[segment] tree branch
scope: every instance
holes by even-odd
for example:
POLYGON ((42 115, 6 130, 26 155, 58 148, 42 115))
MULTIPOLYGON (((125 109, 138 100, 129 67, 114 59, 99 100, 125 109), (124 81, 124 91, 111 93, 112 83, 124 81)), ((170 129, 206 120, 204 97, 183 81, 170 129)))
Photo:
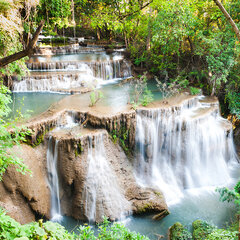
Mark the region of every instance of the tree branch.
POLYGON ((219 0, 213 0, 215 3, 219 8, 227 19, 228 21, 231 25, 239 41, 240 41, 240 32, 237 26, 231 17, 222 4, 219 0))
POLYGON ((127 17, 135 14, 147 7, 147 6, 153 2, 153 0, 151 0, 151 1, 140 7, 140 9, 130 13, 123 15, 119 18, 120 21, 127 17))
POLYGON ((36 45, 38 38, 39 35, 44 25, 44 20, 42 20, 39 25, 36 31, 33 36, 33 37, 25 49, 21 51, 6 57, 0 59, 0 68, 1 68, 9 64, 10 63, 20 59, 27 56, 31 55, 36 45))

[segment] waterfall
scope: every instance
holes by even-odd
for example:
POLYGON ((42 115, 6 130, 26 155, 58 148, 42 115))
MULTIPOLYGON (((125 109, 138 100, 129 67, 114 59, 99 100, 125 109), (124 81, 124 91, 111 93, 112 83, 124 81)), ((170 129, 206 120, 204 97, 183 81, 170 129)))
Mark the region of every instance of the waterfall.
POLYGON ((60 222, 62 217, 61 213, 61 209, 59 191, 59 185, 57 168, 58 154, 58 140, 54 141, 54 140, 51 135, 49 138, 47 153, 47 165, 48 175, 48 179, 51 195, 51 220, 60 222))
POLYGON ((30 76, 22 78, 22 81, 14 81, 13 86, 13 92, 44 92, 46 91, 51 92, 60 92, 67 89, 72 89, 82 87, 91 87, 95 85, 104 84, 111 82, 113 80, 125 79, 126 78, 131 77, 131 68, 130 64, 126 61, 121 59, 116 58, 116 60, 107 61, 89 62, 70 61, 68 62, 39 62, 27 63, 27 65, 30 70, 30 76))
POLYGON ((143 184, 153 185, 159 187, 163 192, 168 203, 181 198, 184 189, 190 189, 211 186, 217 186, 231 182, 229 165, 237 160, 232 137, 230 123, 221 117, 218 108, 218 104, 205 101, 202 96, 191 100, 185 101, 181 106, 157 109, 137 110, 137 122, 136 139, 137 155, 135 163, 136 173, 138 180, 143 184))
POLYGON ((85 209, 85 215, 89 221, 93 222, 97 221, 101 221, 103 216, 109 216, 113 220, 121 216, 123 217, 126 212, 129 208, 129 202, 127 201, 122 193, 117 181, 117 178, 111 166, 107 160, 104 145, 104 139, 107 136, 101 133, 89 138, 88 155, 87 159, 88 163, 88 170, 87 175, 85 181, 83 193, 83 198, 85 209))

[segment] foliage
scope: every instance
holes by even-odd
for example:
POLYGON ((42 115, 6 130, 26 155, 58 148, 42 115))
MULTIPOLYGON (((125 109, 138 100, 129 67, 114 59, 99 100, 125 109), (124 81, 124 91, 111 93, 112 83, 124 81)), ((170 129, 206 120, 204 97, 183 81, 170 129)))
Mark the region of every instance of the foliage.
POLYGON ((197 95, 201 93, 201 90, 199 88, 191 87, 188 89, 190 90, 190 94, 193 95, 197 95))
POLYGON ((202 240, 207 239, 208 235, 212 233, 216 228, 215 226, 211 225, 205 221, 199 220, 195 220, 197 221, 194 221, 192 225, 193 227, 193 239, 196 240, 202 240))
POLYGON ((71 7, 72 1, 70 0, 40 0, 40 3, 37 9, 38 13, 39 14, 37 16, 39 20, 43 18, 46 22, 46 26, 47 34, 54 34, 53 31, 55 27, 55 26, 61 29, 61 28, 66 27, 71 25, 70 20, 69 22, 69 17, 72 13, 71 11, 71 7))
POLYGON ((160 81, 156 76, 155 79, 157 83, 157 86, 159 90, 162 94, 163 99, 167 98, 174 95, 178 93, 182 90, 186 88, 189 84, 188 80, 182 76, 178 76, 177 78, 170 82, 166 81, 168 80, 160 81))
POLYGON ((148 89, 147 86, 146 86, 143 92, 143 94, 141 100, 141 104, 142 106, 146 106, 154 100, 153 98, 153 94, 152 94, 151 90, 148 89))
POLYGON ((88 106, 92 107, 95 106, 98 101, 103 98, 103 93, 99 90, 95 90, 90 93, 90 98, 91 104, 88 106))
POLYGON ((217 188, 216 191, 219 192, 220 196, 220 201, 225 202, 225 201, 230 202, 234 202, 237 207, 239 208, 240 206, 240 193, 238 192, 239 190, 240 180, 236 185, 233 190, 228 189, 230 188, 225 187, 221 188, 217 188))
POLYGON ((2 84, 0 82, 0 181, 2 177, 8 166, 13 165, 17 168, 17 171, 19 171, 24 174, 27 172, 30 172, 22 161, 21 159, 20 159, 12 153, 11 149, 16 145, 20 145, 20 143, 25 141, 26 137, 26 135, 30 134, 29 130, 23 127, 20 128, 15 126, 14 124, 8 123, 4 120, 4 116, 5 118, 10 112, 11 111, 8 105, 11 101, 10 91, 2 84))
POLYGON ((146 73, 139 78, 138 78, 133 82, 132 82, 134 90, 133 93, 132 102, 131 100, 132 108, 135 109, 141 104, 142 106, 146 106, 154 100, 152 92, 148 89, 147 84, 147 80, 146 73))
POLYGON ((43 223, 42 220, 35 222, 23 225, 21 225, 10 217, 6 215, 4 211, 0 209, 0 239, 16 240, 17 239, 37 239, 41 240, 48 239, 63 240, 61 239, 72 240, 76 239, 89 240, 108 240, 112 239, 131 240, 148 240, 148 238, 134 232, 131 232, 121 224, 117 223, 110 224, 110 222, 105 218, 103 223, 99 225, 98 232, 98 236, 95 236, 93 231, 91 227, 87 225, 83 225, 79 227, 79 234, 69 233, 64 227, 57 223, 51 222, 47 222, 43 223))
POLYGON ((206 239, 209 240, 237 240, 238 238, 238 232, 236 231, 232 232, 227 230, 221 229, 218 229, 214 230, 211 234, 210 233, 206 239))
POLYGON ((176 223, 169 229, 170 233, 170 239, 173 240, 188 240, 192 239, 192 235, 191 234, 181 223, 178 222, 176 223))

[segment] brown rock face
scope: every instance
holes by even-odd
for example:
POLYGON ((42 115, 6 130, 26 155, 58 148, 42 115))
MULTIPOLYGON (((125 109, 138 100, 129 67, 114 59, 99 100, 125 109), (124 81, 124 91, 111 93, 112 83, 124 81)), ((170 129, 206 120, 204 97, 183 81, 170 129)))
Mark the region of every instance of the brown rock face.
POLYGON ((239 124, 234 131, 234 141, 236 146, 236 150, 238 154, 239 158, 240 156, 240 124, 239 124))
MULTIPOLYGON (((136 117, 136 112, 130 108, 126 109, 121 112, 109 113, 108 108, 99 109, 93 107, 91 110, 86 106, 81 109, 77 109, 73 107, 71 111, 63 107, 49 110, 38 118, 34 119, 26 125, 34 131, 29 141, 35 148, 23 144, 23 149, 19 152, 19 156, 23 158, 25 162, 32 171, 33 178, 27 175, 23 176, 10 167, 4 177, 4 181, 0 186, 0 204, 9 210, 9 214, 13 216, 22 223, 28 222, 34 220, 35 216, 50 218, 50 211, 51 201, 47 178, 46 162, 47 144, 47 139, 50 134, 54 140, 58 140, 58 167, 61 208, 64 215, 71 216, 77 219, 86 220, 102 221, 102 214, 113 220, 119 218, 122 213, 127 215, 148 213, 155 214, 154 219, 160 219, 170 213, 169 212, 162 193, 156 189, 140 187, 137 183, 134 176, 134 170, 130 159, 132 155, 126 156, 125 152, 133 153, 135 145, 136 117), (99 167, 93 175, 89 174, 91 158, 88 151, 96 152, 100 143, 95 141, 98 135, 103 136, 102 148, 104 148, 104 164, 106 172, 101 172, 99 167), (61 126, 66 124, 66 115, 70 115, 78 122, 80 126, 69 129, 52 130, 57 126, 61 126), (90 213, 94 210, 88 205, 94 203, 96 207, 93 219, 90 213), (103 178, 106 177, 105 184, 99 185, 103 178), (97 197, 90 193, 95 190, 97 197), (98 189, 95 189, 91 186, 96 184, 98 189), (119 206, 123 203, 123 208, 119 206), (83 127, 87 124, 87 128, 83 127), (118 145, 121 144, 122 148, 118 145)), ((99 159, 95 157, 96 165, 99 159)), ((150 157, 151 152, 147 153, 150 157)))
MULTIPOLYGON (((133 168, 131 163, 121 148, 110 139, 106 130, 91 130, 88 132, 83 132, 81 137, 77 137, 80 133, 75 129, 70 136, 69 133, 63 133, 62 131, 53 133, 53 137, 58 140, 59 147, 58 151, 59 159, 58 159, 61 184, 60 199, 61 197, 61 206, 65 215, 71 216, 77 219, 86 220, 90 220, 88 214, 87 205, 89 204, 84 197, 84 193, 89 187, 87 182, 90 162, 89 164, 89 138, 93 139, 93 144, 92 149, 95 149, 99 146, 94 146, 94 140, 100 133, 104 139, 104 156, 114 176, 114 181, 111 175, 108 178, 111 184, 115 184, 118 192, 120 192, 125 199, 123 210, 123 213, 127 215, 131 213, 137 214, 146 213, 154 213, 158 215, 164 212, 164 216, 168 214, 167 207, 162 193, 154 189, 147 188, 143 188, 137 185, 136 181, 133 174, 133 168)), ((97 188, 101 188, 102 196, 97 197, 96 204, 96 212, 95 221, 99 222, 103 219, 99 209, 103 209, 101 213, 107 216, 112 220, 119 218, 119 212, 115 211, 117 207, 113 208, 109 207, 109 205, 114 206, 114 201, 118 201, 121 196, 119 196, 117 200, 110 196, 107 200, 104 191, 115 191, 106 181, 105 186, 99 184, 97 188), (107 187, 111 189, 103 189, 107 187), (109 204, 105 203, 109 200, 109 204)), ((104 174, 108 174, 107 168, 104 174)), ((96 172, 96 179, 98 174, 96 172)))
POLYGON ((18 156, 25 160, 24 162, 32 172, 31 177, 29 174, 23 175, 16 171, 14 167, 9 167, 7 171, 4 175, 3 180, 0 184, 0 206, 4 207, 8 212, 8 214, 17 220, 21 223, 26 223, 35 220, 35 216, 43 217, 44 216, 49 217, 50 207, 50 195, 46 179, 46 169, 45 165, 46 159, 46 149, 44 145, 34 148, 27 145, 22 145, 21 148, 17 147, 14 147, 13 152, 18 156))

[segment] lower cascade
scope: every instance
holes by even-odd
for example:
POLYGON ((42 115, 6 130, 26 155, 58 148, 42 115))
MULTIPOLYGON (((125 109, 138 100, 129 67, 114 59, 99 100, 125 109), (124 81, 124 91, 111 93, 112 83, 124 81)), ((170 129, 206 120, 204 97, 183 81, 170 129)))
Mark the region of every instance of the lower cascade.
POLYGON ((89 141, 88 152, 87 160, 89 165, 87 175, 85 181, 83 192, 83 200, 85 208, 85 214, 87 219, 92 222, 98 221, 102 220, 103 216, 108 216, 112 219, 120 218, 124 217, 124 213, 126 213, 130 207, 130 203, 126 199, 118 185, 117 179, 114 172, 106 158, 106 155, 104 145, 104 138, 105 136, 101 133, 100 133, 94 137, 96 138, 89 137, 89 141))
POLYGON ((48 179, 51 195, 51 211, 50 215, 53 221, 60 221, 62 217, 61 212, 60 200, 59 191, 59 182, 57 169, 58 153, 58 140, 54 141, 54 140, 50 135, 49 139, 47 153, 47 165, 48 175, 48 179))
POLYGON ((187 100, 180 106, 157 109, 143 109, 137 111, 137 121, 136 136, 137 156, 135 162, 136 176, 141 183, 157 187, 162 190, 169 205, 182 197, 184 189, 189 189, 213 186, 219 186, 231 182, 230 171, 230 164, 238 161, 235 151, 231 133, 231 126, 228 122, 220 116, 218 102, 208 102, 203 96, 191 100, 187 100))

